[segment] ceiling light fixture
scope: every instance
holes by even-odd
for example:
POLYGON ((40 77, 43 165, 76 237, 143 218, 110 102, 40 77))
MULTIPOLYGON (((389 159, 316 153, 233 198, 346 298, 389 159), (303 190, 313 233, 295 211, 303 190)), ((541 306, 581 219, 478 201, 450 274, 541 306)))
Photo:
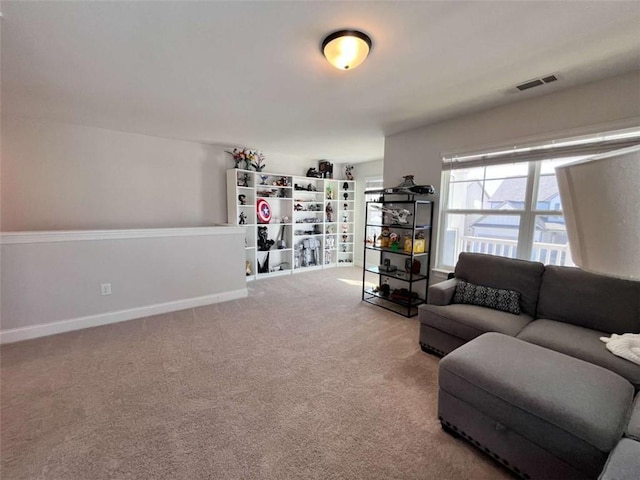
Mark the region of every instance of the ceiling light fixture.
POLYGON ((350 30, 340 30, 329 35, 323 40, 321 49, 323 54, 332 65, 341 70, 349 70, 354 68, 361 64, 367 57, 371 48, 372 44, 370 37, 360 31, 350 30))

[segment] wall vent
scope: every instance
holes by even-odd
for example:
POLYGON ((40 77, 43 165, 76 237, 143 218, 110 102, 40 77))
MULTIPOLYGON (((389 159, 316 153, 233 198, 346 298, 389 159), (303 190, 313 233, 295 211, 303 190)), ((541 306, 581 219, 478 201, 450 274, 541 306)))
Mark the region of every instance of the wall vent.
POLYGON ((532 88, 546 84, 557 81, 558 77, 552 74, 551 75, 547 75, 540 78, 534 79, 515 86, 515 88, 520 91, 524 91, 532 88))

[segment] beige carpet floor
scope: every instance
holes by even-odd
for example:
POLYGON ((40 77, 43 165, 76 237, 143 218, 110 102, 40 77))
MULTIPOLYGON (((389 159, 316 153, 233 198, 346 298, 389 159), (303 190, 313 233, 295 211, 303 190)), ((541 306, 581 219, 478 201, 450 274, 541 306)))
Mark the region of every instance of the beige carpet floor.
POLYGON ((249 283, 250 296, 245 299, 7 345, 1 351, 1 479, 45 479, 508 479, 510 474, 469 445, 442 432, 437 419, 437 358, 421 352, 418 345, 418 320, 405 318, 360 301, 361 272, 354 268, 338 268, 249 283))

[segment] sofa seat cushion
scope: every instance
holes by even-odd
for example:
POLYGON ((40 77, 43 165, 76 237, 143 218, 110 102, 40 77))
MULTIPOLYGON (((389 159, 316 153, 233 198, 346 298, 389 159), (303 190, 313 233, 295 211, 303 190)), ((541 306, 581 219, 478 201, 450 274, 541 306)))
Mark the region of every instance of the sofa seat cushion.
POLYGON ((633 399, 633 386, 622 377, 601 367, 507 336, 495 333, 487 333, 456 349, 439 362, 439 386, 441 390, 463 402, 482 414, 489 416, 505 428, 520 435, 590 476, 600 472, 610 451, 615 447, 625 428, 633 399))
POLYGON ((636 397, 631 415, 625 432, 626 436, 631 438, 637 441, 640 441, 640 393, 636 397))
POLYGON ((460 304, 453 304, 445 306, 427 304, 420 307, 419 319, 422 323, 465 340, 470 340, 486 332, 497 332, 512 336, 516 336, 527 324, 533 320, 531 316, 524 313, 517 315, 474 305, 460 304))
POLYGON ((529 323, 517 336, 518 338, 571 356, 601 366, 619 374, 631 382, 636 389, 640 388, 640 366, 617 356, 608 351, 605 344, 599 338, 605 336, 610 336, 606 333, 554 320, 540 319, 529 323))
POLYGON ((640 442, 628 438, 621 440, 612 452, 598 480, 637 480, 640 475, 640 442))

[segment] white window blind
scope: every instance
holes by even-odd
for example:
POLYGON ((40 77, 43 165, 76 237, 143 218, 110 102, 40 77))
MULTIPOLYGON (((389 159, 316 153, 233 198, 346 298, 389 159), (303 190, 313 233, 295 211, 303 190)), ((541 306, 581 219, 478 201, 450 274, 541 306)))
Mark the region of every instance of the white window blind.
POLYGON ((504 148, 488 151, 465 154, 447 155, 443 156, 443 170, 510 164, 522 162, 528 162, 552 158, 557 159, 593 155, 640 144, 640 127, 590 135, 534 144, 517 145, 510 148, 504 148))
POLYGON ((365 180, 365 187, 364 191, 365 197, 365 201, 372 201, 376 200, 381 196, 378 194, 371 195, 367 192, 374 190, 378 190, 383 188, 383 177, 366 177, 365 180))

